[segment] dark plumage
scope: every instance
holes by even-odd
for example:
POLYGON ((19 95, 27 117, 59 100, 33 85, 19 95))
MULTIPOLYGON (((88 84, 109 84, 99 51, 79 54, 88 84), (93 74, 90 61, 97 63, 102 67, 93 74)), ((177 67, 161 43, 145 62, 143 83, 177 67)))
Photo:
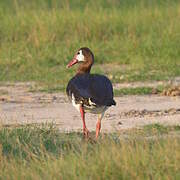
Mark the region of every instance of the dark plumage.
POLYGON ((85 73, 87 74, 78 74, 71 79, 68 84, 66 91, 69 98, 71 99, 73 93, 75 97, 76 103, 78 103, 78 102, 83 104, 87 101, 86 100, 90 98, 90 100, 98 106, 109 106, 114 105, 116 104, 114 100, 113 99, 113 90, 112 85, 110 81, 106 76, 95 74, 91 74, 85 73))
POLYGON ((75 108, 81 113, 81 115, 83 122, 83 131, 85 136, 87 137, 89 132, 86 127, 85 120, 85 112, 89 112, 99 114, 98 123, 97 121, 96 128, 96 139, 98 136, 100 131, 101 125, 101 121, 104 115, 104 113, 108 108, 109 107, 113 105, 117 105, 113 98, 113 89, 112 85, 110 81, 106 76, 97 74, 90 74, 90 71, 92 66, 94 62, 94 56, 90 49, 86 47, 79 49, 72 60, 67 66, 68 68, 72 66, 77 63, 79 63, 80 64, 78 68, 77 73, 69 82, 67 86, 66 91, 67 95, 75 108))

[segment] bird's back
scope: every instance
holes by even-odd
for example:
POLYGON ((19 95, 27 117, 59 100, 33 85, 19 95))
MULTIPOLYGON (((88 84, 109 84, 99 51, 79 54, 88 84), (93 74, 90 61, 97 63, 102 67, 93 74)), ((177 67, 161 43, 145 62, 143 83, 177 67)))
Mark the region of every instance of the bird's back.
POLYGON ((116 104, 114 100, 113 99, 113 89, 112 85, 110 81, 106 76, 95 74, 90 74, 86 73, 88 74, 80 74, 73 77, 69 82, 66 90, 67 94, 71 99, 72 97, 72 93, 74 96, 76 101, 85 101, 88 99, 89 99, 98 106, 109 106, 114 105, 116 104))

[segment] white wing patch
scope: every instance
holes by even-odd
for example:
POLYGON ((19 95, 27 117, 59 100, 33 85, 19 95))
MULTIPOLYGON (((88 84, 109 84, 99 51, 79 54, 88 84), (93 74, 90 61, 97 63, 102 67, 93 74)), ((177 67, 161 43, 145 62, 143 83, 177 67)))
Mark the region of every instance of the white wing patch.
POLYGON ((94 102, 93 103, 89 97, 88 101, 90 106, 96 106, 96 104, 94 102))
MULTIPOLYGON (((89 104, 88 106, 84 104, 84 105, 83 107, 85 112, 89 112, 95 114, 99 114, 105 112, 108 108, 107 106, 103 106, 97 107, 95 103, 90 100, 90 97, 88 100, 89 104)), ((72 105, 76 108, 79 113, 80 111, 80 106, 82 105, 81 103, 84 103, 82 102, 81 101, 80 104, 78 104, 76 103, 75 98, 73 92, 72 95, 72 105)))
POLYGON ((80 104, 76 104, 75 102, 75 98, 73 92, 72 94, 72 104, 80 113, 80 104))

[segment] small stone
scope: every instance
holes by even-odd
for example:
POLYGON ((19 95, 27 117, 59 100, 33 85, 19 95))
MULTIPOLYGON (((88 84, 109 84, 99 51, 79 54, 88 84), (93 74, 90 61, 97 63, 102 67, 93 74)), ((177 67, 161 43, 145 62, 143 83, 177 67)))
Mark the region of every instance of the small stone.
POLYGON ((166 96, 167 95, 167 91, 165 90, 163 90, 162 95, 166 96))
POLYGON ((176 90, 174 91, 172 91, 171 95, 174 96, 180 96, 180 91, 176 90))
POLYGON ((122 125, 122 121, 121 123, 119 120, 118 125, 122 125))
POLYGON ((6 95, 2 96, 0 96, 0 101, 10 101, 11 97, 10 99, 10 96, 6 95))
POLYGON ((155 88, 152 89, 152 94, 158 94, 158 90, 155 88))
POLYGON ((55 96, 53 96, 53 100, 57 100, 57 97, 55 96))
POLYGON ((171 95, 171 91, 169 89, 166 93, 167 96, 170 96, 171 95))
POLYGON ((171 115, 176 113, 176 109, 172 108, 168 110, 168 114, 172 114, 171 115))

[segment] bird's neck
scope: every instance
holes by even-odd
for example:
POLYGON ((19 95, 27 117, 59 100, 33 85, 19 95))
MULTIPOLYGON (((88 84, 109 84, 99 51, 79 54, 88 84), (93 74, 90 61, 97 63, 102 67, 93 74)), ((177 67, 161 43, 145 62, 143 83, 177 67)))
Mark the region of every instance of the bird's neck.
POLYGON ((88 74, 86 73, 90 74, 92 64, 84 64, 80 65, 77 71, 77 74, 88 74))

